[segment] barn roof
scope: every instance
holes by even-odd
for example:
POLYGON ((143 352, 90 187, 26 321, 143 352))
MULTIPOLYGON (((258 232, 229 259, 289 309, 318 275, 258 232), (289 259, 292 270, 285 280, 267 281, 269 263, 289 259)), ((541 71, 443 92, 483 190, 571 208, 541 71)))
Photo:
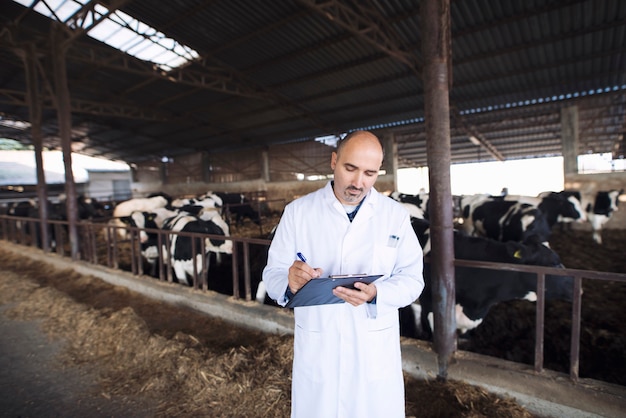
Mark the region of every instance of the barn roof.
MULTIPOLYGON (((311 0, 167 0, 109 0, 99 2, 136 18, 198 52, 199 58, 179 69, 165 71, 152 64, 130 56, 85 35, 84 25, 98 21, 99 15, 89 15, 93 1, 86 6, 83 15, 68 20, 66 63, 71 102, 73 150, 90 155, 136 163, 203 151, 218 152, 260 147, 342 133, 360 128, 393 130, 397 136, 401 167, 426 165, 421 43, 420 3, 412 0, 327 1, 311 0)), ((453 162, 533 157, 561 155, 560 111, 563 107, 579 105, 579 154, 612 151, 617 158, 625 153, 626 108, 626 2, 619 0, 451 0, 453 86, 450 91, 453 162), (475 145, 469 137, 479 138, 485 146, 475 145)), ((30 143, 30 131, 23 126, 29 119, 23 50, 33 44, 37 58, 43 102, 43 129, 45 146, 59 148, 51 54, 51 19, 12 1, 3 1, 0 24, 0 136, 30 143)))

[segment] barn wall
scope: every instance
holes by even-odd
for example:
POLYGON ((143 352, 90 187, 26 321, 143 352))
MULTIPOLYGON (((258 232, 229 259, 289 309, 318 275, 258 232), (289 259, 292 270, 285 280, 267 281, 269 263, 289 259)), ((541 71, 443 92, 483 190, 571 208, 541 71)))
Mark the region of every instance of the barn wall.
POLYGON ((268 149, 269 164, 269 172, 270 180, 274 182, 279 181, 290 181, 298 179, 298 174, 303 177, 320 176, 325 176, 332 173, 330 166, 331 156, 335 148, 316 141, 308 141, 299 143, 287 144, 271 147, 268 149))
MULTIPOLYGON (((116 192, 114 185, 114 181, 127 181, 130 187, 131 175, 129 171, 119 172, 103 172, 89 171, 89 180, 85 194, 89 197, 95 198, 99 200, 118 200, 118 196, 115 196, 116 192)), ((128 197, 130 190, 121 197, 129 198, 128 197)))
MULTIPOLYGON (((580 190, 584 194, 590 194, 598 191, 621 190, 626 190, 626 172, 615 172, 611 173, 583 174, 565 174, 565 180, 564 189, 580 190)), ((619 209, 604 226, 604 228, 626 229, 626 195, 622 195, 620 202, 619 209)), ((591 229, 589 225, 582 225, 582 227, 591 229)))
MULTIPOLYGON (((134 197, 143 197, 154 192, 165 192, 177 197, 189 197, 210 191, 219 191, 244 193, 251 197, 262 196, 270 201, 267 205, 273 210, 281 211, 283 203, 322 187, 332 173, 330 166, 330 159, 333 147, 314 141, 308 141, 300 143, 277 145, 265 149, 249 150, 227 153, 197 153, 188 156, 176 157, 172 162, 164 163, 159 161, 140 164, 134 168, 132 190, 134 197), (264 181, 264 153, 268 158, 269 181, 264 181), (319 179, 303 181, 302 178, 319 179)), ((599 190, 626 189, 626 173, 621 172, 593 174, 566 174, 564 188, 580 190, 584 193, 591 193, 599 190)), ((619 209, 604 227, 626 229, 626 201, 622 201, 619 209)), ((375 188, 382 192, 390 192, 396 189, 393 173, 379 177, 375 188)))
POLYGON ((165 170, 164 174, 164 180, 168 183, 177 184, 181 184, 193 182, 202 181, 203 177, 202 166, 202 153, 196 153, 183 156, 179 156, 167 163, 163 163, 161 170, 165 170))
MULTIPOLYGON (((218 191, 243 193, 250 197, 261 196, 266 199, 271 210, 281 211, 285 203, 324 186, 332 174, 330 166, 331 157, 334 147, 315 141, 306 141, 298 143, 276 145, 265 149, 247 150, 225 153, 196 153, 192 155, 178 156, 166 163, 159 161, 141 163, 134 167, 132 189, 133 197, 143 197, 155 192, 164 192, 176 197, 191 197, 210 191, 218 191), (264 181, 264 152, 267 156, 269 181, 264 181)), ((390 174, 379 177, 375 187, 378 191, 391 193, 395 188, 394 175, 390 174)))

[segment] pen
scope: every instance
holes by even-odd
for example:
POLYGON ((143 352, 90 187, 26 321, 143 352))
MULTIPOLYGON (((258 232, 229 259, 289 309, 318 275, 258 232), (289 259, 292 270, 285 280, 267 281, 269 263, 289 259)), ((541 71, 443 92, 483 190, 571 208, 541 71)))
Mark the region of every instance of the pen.
POLYGON ((307 261, 303 254, 300 251, 299 253, 298 251, 297 256, 301 261, 306 263, 307 261))

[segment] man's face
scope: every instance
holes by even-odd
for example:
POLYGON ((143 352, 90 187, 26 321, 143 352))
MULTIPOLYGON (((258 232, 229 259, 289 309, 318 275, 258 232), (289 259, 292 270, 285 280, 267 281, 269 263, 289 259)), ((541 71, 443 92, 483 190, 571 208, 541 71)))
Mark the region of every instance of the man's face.
POLYGON ((381 147, 377 138, 364 135, 350 139, 341 150, 339 155, 333 151, 331 159, 331 167, 334 172, 334 193, 340 202, 345 205, 357 205, 370 190, 374 184, 378 176, 378 172, 382 163, 383 155, 381 147))

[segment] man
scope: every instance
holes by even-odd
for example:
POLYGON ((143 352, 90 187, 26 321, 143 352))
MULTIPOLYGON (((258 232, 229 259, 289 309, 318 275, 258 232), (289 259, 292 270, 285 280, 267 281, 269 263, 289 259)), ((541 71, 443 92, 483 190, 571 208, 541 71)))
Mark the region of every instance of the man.
POLYGON ((397 202, 377 192, 373 187, 383 160, 383 148, 377 137, 368 131, 356 131, 340 141, 330 160, 335 178, 323 188, 287 204, 271 244, 263 277, 269 296, 283 306, 310 280, 331 275, 358 273, 383 274, 381 278, 370 284, 357 282, 354 289, 336 287, 333 294, 347 303, 295 307, 294 354, 292 384, 292 417, 405 417, 404 389, 400 348, 398 308, 408 305, 418 298, 424 286, 422 274, 423 262, 421 247, 411 226, 408 212, 397 202))

